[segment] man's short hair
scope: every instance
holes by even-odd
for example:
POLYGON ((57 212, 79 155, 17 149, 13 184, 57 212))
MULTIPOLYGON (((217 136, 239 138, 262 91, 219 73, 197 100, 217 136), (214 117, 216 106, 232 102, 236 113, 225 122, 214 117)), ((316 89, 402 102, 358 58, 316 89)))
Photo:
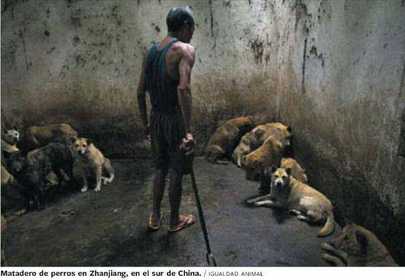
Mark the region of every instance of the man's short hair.
POLYGON ((194 26, 194 20, 192 15, 192 11, 190 6, 187 6, 183 7, 178 7, 172 8, 170 9, 166 19, 167 26, 168 28, 168 32, 174 32, 178 31, 185 25, 194 26))

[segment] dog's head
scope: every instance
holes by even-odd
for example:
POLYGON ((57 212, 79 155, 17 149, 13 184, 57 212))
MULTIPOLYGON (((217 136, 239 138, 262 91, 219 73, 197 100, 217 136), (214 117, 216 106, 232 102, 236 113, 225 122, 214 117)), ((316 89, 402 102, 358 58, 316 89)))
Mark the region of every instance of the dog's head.
POLYGON ((271 184, 272 188, 274 188, 280 190, 284 189, 288 187, 290 183, 291 169, 289 168, 277 168, 273 166, 271 168, 271 184))
POLYGON ((20 138, 20 133, 16 130, 14 129, 10 129, 5 132, 3 136, 5 141, 10 144, 13 145, 19 142, 20 138))
POLYGON ((84 155, 88 153, 90 145, 92 144, 91 140, 90 140, 87 138, 79 137, 81 138, 76 138, 72 139, 71 149, 73 153, 80 155, 84 155))
POLYGON ((12 175, 16 176, 22 172, 25 167, 26 162, 25 158, 20 151, 18 151, 16 152, 10 153, 6 155, 5 156, 5 160, 9 170, 12 175))

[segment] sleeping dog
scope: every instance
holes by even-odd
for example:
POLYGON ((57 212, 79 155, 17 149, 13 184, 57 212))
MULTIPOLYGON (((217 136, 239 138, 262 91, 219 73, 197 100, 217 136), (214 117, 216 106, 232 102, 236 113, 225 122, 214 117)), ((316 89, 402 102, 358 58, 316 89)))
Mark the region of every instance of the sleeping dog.
POLYGON ((339 234, 329 242, 325 242, 321 245, 323 251, 322 258, 328 262, 336 266, 397 266, 389 252, 385 246, 372 232, 361 226, 352 223, 345 226, 340 234, 339 234))
POLYGON ((231 157, 233 151, 238 144, 242 136, 249 131, 255 126, 251 117, 239 117, 237 118, 231 119, 225 122, 222 126, 218 127, 214 134, 211 137, 207 145, 205 152, 205 156, 206 160, 212 163, 218 162, 218 160, 222 160, 231 157))

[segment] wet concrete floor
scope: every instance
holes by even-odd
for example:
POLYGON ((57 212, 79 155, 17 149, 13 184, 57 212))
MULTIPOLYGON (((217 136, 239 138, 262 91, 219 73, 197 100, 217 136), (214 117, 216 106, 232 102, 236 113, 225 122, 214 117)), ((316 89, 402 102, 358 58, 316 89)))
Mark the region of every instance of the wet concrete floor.
MULTIPOLYGON (((14 266, 206 266, 204 239, 198 223, 190 228, 174 234, 168 234, 166 224, 157 232, 151 233, 146 231, 146 223, 150 210, 151 200, 152 164, 150 160, 113 160, 116 171, 116 180, 110 185, 105 186, 99 194, 91 190, 86 193, 75 192, 52 203, 44 210, 25 214, 8 224, 5 239, 5 254, 7 265, 14 266)), ((205 213, 212 248, 218 264, 222 266, 323 266, 328 265, 320 259, 320 242, 327 240, 316 237, 319 227, 310 226, 291 216, 279 214, 268 208, 250 208, 245 206, 244 200, 257 193, 257 183, 245 180, 244 173, 233 165, 213 165, 198 157, 194 164, 197 181, 205 213)), ((184 184, 182 212, 197 214, 189 176, 185 176, 184 184)), ((167 192, 163 201, 163 215, 167 218, 169 212, 167 192)))

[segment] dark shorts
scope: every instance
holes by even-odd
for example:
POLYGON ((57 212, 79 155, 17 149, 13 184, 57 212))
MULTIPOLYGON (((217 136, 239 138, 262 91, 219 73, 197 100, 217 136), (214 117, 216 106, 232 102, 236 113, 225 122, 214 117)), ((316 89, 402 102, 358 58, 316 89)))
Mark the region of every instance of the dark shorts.
POLYGON ((155 112, 151 112, 150 123, 151 145, 155 166, 158 169, 168 169, 170 168, 183 173, 184 165, 184 156, 179 147, 185 135, 184 125, 180 114, 163 114, 155 112))

